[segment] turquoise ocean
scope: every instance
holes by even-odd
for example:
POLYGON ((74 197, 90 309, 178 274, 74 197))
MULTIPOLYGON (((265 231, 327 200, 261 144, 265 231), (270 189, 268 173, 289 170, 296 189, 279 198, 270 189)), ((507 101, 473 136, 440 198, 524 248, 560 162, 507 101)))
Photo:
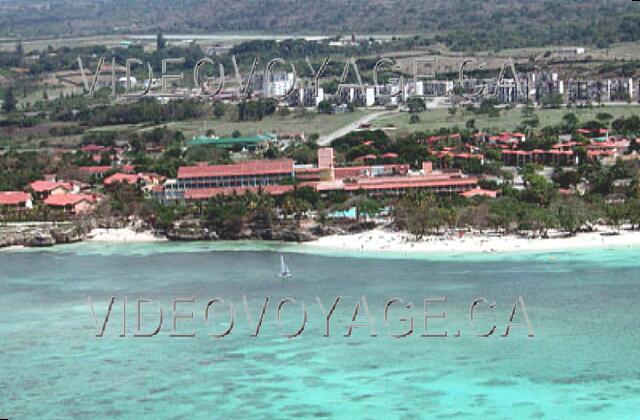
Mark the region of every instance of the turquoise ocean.
POLYGON ((321 252, 304 246, 242 243, 78 244, 42 250, 1 250, 0 260, 0 418, 343 418, 631 419, 640 417, 640 248, 597 249, 535 254, 424 255, 321 252), (230 333, 222 339, 209 336, 229 328, 229 305, 215 304, 206 324, 204 314, 208 301, 217 297, 233 304, 236 320, 230 333), (429 304, 428 314, 446 313, 445 319, 428 319, 428 333, 449 332, 446 338, 424 337, 424 299, 445 297, 448 301, 429 304), (136 337, 138 297, 153 301, 142 305, 141 330, 150 333, 158 323, 160 306, 163 310, 163 326, 155 337, 136 337), (195 333, 195 337, 172 337, 172 298, 193 298, 194 302, 177 303, 177 311, 195 316, 177 320, 177 333, 195 333), (507 337, 503 337, 514 304, 520 296, 526 307, 516 306, 514 323, 523 325, 525 310, 535 334, 531 338, 527 327, 514 326, 507 337), (97 337, 96 318, 101 326, 111 297, 116 297, 103 337, 97 337), (252 337, 255 327, 247 318, 247 307, 255 324, 268 295, 269 299, 258 336, 252 337), (288 282, 279 279, 281 254, 294 275, 288 282), (317 299, 327 311, 339 295, 340 301, 335 307, 326 338, 326 319, 317 299), (307 313, 304 331, 293 340, 282 335, 301 328, 303 301, 307 313), (385 324, 385 305, 391 298, 401 298, 411 309, 392 304, 385 324), (474 326, 470 321, 470 305, 480 296, 488 301, 477 306, 474 326), (403 338, 391 337, 406 330, 413 316, 413 334, 403 338), (286 297, 297 301, 281 305, 280 326, 277 321, 278 304, 286 297), (359 301, 355 323, 351 337, 345 337, 359 301), (123 338, 123 299, 126 295, 126 334, 123 338), (488 337, 476 337, 496 324, 496 332, 488 337), (371 315, 371 323, 366 315, 363 297, 371 315), (372 338, 371 324, 378 335, 372 338))

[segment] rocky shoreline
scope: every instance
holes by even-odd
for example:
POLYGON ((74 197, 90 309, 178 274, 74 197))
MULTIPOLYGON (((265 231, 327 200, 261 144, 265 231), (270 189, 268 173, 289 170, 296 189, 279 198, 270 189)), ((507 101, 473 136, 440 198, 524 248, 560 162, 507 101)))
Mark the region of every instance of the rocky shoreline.
POLYGON ((91 238, 91 233, 97 229, 120 229, 128 227, 137 231, 149 230, 144 224, 138 223, 127 223, 123 221, 101 220, 87 220, 68 222, 25 222, 11 223, 0 225, 0 248, 15 246, 34 247, 46 247, 63 244, 70 244, 84 241, 91 238))
POLYGON ((35 226, 31 225, 23 226, 4 226, 0 227, 0 248, 12 246, 41 247, 52 246, 58 244, 68 244, 83 241, 88 233, 87 227, 81 225, 61 226, 57 226, 50 224, 43 224, 35 226))
POLYGON ((312 221, 304 223, 298 223, 292 220, 281 220, 276 223, 264 224, 246 224, 236 229, 220 232, 216 232, 208 229, 197 220, 183 220, 176 223, 164 233, 169 240, 180 241, 225 240, 256 240, 290 242, 302 243, 315 241, 323 237, 333 235, 341 235, 361 232, 372 229, 376 226, 375 223, 351 223, 340 225, 321 225, 312 221))
POLYGON ((110 222, 93 220, 91 221, 58 223, 48 222, 32 222, 14 223, 0 226, 0 248, 15 246, 34 247, 47 247, 62 244, 67 244, 85 241, 122 242, 142 242, 150 240, 191 241, 240 240, 261 240, 304 243, 314 241, 325 236, 360 232, 372 228, 369 224, 360 224, 342 227, 336 226, 321 226, 314 223, 300 224, 291 221, 268 226, 249 225, 237 230, 220 234, 205 227, 197 220, 187 220, 176 222, 169 230, 155 230, 140 221, 128 221, 110 222))
POLYGON ((315 240, 320 236, 323 236, 323 232, 318 230, 316 226, 301 226, 294 224, 283 224, 276 227, 270 226, 246 226, 236 231, 228 232, 221 234, 210 230, 203 226, 197 221, 181 221, 176 223, 173 227, 165 232, 167 238, 174 241, 226 240, 265 240, 291 242, 307 242, 315 240))

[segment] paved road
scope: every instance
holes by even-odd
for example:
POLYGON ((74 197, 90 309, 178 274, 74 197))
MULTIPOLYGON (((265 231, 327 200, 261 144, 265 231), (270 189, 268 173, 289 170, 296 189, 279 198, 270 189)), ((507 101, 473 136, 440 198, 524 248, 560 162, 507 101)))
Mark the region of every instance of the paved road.
POLYGON ((365 124, 369 123, 374 120, 383 116, 394 113, 399 111, 391 110, 382 111, 373 113, 366 115, 350 124, 339 129, 333 132, 323 136, 319 138, 318 142, 317 142, 319 146, 327 146, 334 140, 347 134, 352 131, 356 130, 360 124, 365 124))

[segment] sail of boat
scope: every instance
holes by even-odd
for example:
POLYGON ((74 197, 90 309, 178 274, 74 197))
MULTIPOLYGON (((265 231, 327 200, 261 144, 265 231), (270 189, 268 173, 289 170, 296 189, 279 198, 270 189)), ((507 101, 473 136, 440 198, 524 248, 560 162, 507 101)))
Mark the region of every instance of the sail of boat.
POLYGON ((284 258, 285 257, 281 255, 281 268, 280 277, 284 278, 288 278, 292 276, 292 274, 285 262, 284 258))

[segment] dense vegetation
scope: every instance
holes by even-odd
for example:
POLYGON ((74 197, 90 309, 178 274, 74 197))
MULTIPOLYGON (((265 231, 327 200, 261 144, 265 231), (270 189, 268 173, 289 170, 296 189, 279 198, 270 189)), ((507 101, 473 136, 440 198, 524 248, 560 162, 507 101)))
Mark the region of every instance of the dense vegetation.
POLYGON ((265 0, 258 3, 245 0, 185 0, 177 3, 169 0, 104 0, 100 2, 80 2, 68 0, 47 1, 37 0, 26 3, 19 0, 6 0, 0 4, 0 25, 5 33, 20 34, 31 36, 112 33, 114 28, 123 33, 156 31, 159 27, 167 31, 183 33, 197 32, 246 31, 272 33, 352 33, 404 33, 419 32, 438 33, 438 39, 457 49, 496 48, 556 44, 605 44, 617 41, 637 41, 640 36, 640 12, 636 3, 626 0, 566 0, 561 2, 554 0, 428 0, 383 0, 379 1, 359 0, 347 2, 340 0, 265 0))

